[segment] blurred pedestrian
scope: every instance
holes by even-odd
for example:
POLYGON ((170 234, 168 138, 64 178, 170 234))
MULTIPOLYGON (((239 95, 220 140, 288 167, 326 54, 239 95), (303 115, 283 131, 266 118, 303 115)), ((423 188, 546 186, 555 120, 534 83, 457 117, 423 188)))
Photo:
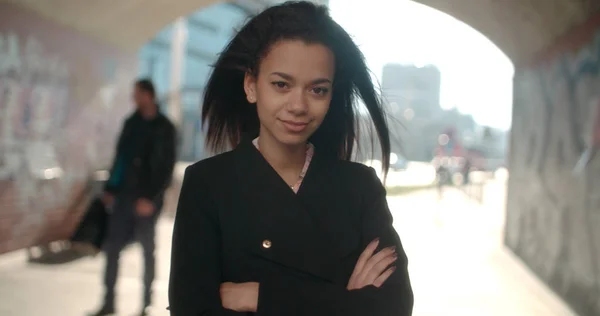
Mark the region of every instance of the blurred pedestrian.
POLYGON ((135 82, 133 98, 136 107, 134 112, 125 122, 118 141, 114 161, 109 178, 106 184, 103 201, 112 211, 110 216, 107 239, 104 245, 106 256, 106 263, 104 279, 105 294, 102 306, 95 316, 115 314, 115 289, 118 273, 120 253, 126 245, 132 241, 140 242, 143 250, 144 264, 144 282, 143 305, 140 315, 146 315, 148 308, 151 304, 152 286, 155 275, 155 228, 163 203, 164 194, 171 180, 176 157, 176 129, 167 117, 160 113, 156 103, 154 84, 149 80, 143 79, 135 82))

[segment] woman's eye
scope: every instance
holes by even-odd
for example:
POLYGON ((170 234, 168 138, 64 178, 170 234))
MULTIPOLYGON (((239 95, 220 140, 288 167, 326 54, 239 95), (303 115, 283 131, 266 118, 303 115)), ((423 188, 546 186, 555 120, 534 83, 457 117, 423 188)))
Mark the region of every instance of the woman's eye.
POLYGON ((284 89, 288 86, 286 82, 280 81, 276 81, 271 83, 276 87, 280 89, 284 89))
POLYGON ((329 90, 328 88, 320 87, 317 87, 313 88, 313 93, 317 94, 318 95, 325 95, 327 94, 329 90))

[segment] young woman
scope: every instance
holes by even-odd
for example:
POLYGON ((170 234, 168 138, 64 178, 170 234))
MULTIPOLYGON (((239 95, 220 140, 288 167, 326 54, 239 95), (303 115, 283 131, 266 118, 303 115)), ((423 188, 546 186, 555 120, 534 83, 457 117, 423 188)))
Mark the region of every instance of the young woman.
POLYGON ((390 149, 388 131, 381 104, 360 51, 345 31, 330 18, 326 8, 306 2, 289 2, 268 9, 249 21, 233 39, 220 56, 207 86, 203 106, 203 120, 208 124, 207 143, 215 151, 232 150, 194 164, 186 170, 178 206, 174 230, 169 295, 171 315, 181 316, 254 315, 269 316, 318 315, 403 316, 412 314, 413 296, 407 270, 407 260, 387 207, 385 190, 373 169, 349 161, 357 135, 357 96, 364 102, 380 139, 384 169, 388 169, 390 149))

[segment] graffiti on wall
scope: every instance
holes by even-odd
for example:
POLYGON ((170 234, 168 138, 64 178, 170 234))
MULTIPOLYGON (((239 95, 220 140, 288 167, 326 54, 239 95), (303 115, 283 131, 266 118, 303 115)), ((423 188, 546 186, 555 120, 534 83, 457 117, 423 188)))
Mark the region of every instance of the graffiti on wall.
MULTIPOLYGON (((14 33, 0 34, 0 125, 2 129, 0 133, 0 181, 13 180, 19 189, 16 198, 18 209, 28 210, 35 197, 43 199, 48 207, 55 207, 65 195, 54 194, 47 188, 41 187, 39 193, 36 187, 36 180, 65 179, 57 155, 57 148, 61 127, 65 122, 69 93, 69 69, 67 63, 59 57, 44 54, 42 45, 35 37, 21 38, 14 33)), ((65 189, 65 182, 60 180, 59 188, 65 189)))
MULTIPOLYGON (((20 248, 65 234, 64 219, 79 214, 69 214, 71 205, 76 197, 81 195, 95 170, 106 168, 110 161, 116 135, 119 131, 122 118, 132 108, 127 105, 130 85, 135 64, 132 57, 120 61, 114 53, 103 51, 103 47, 67 30, 54 26, 44 26, 37 17, 16 18, 10 16, 0 26, 0 252, 20 248), (36 23, 41 24, 37 27, 29 26, 36 23), (34 19, 35 23, 25 23, 34 19)), ((0 15, 14 13, 18 10, 10 7, 0 15)))
POLYGON ((596 105, 600 99, 600 27, 587 44, 581 47, 573 48, 534 66, 521 69, 516 73, 515 82, 512 138, 510 163, 511 175, 509 186, 506 243, 544 280, 582 315, 600 315, 600 230, 600 157, 593 158, 585 167, 585 172, 577 173, 573 171, 584 152, 593 145, 593 133, 597 112, 596 105))

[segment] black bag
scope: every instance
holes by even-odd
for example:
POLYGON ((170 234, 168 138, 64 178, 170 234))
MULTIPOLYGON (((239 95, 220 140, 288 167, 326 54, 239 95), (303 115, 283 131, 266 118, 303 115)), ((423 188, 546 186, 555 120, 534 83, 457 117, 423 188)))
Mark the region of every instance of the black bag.
POLYGON ((105 240, 107 233, 109 217, 110 216, 104 204, 100 198, 95 198, 88 208, 82 220, 72 236, 70 240, 74 247, 85 252, 90 252, 94 254, 100 251, 105 240))

